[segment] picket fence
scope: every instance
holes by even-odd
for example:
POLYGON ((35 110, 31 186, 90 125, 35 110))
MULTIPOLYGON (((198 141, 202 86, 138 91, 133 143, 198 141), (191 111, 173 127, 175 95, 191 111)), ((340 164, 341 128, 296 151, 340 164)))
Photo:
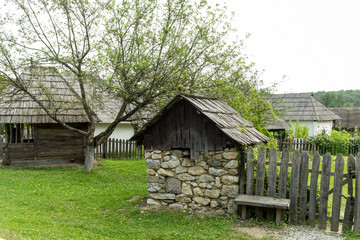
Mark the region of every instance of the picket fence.
MULTIPOLYGON (((327 152, 321 160, 320 154, 316 152, 313 156, 312 164, 309 160, 309 156, 308 152, 304 151, 295 150, 291 159, 288 149, 284 149, 281 155, 281 161, 278 161, 278 152, 274 149, 270 149, 267 160, 265 148, 260 149, 258 153, 257 160, 254 160, 254 155, 253 150, 250 146, 242 155, 240 165, 239 178, 239 190, 241 194, 276 197, 290 199, 290 209, 282 215, 290 224, 297 225, 304 225, 308 224, 312 227, 316 226, 320 229, 325 229, 329 220, 330 222, 330 230, 335 232, 339 231, 339 226, 342 222, 342 231, 352 229, 358 234, 360 231, 360 178, 356 178, 360 173, 360 154, 357 155, 356 161, 353 155, 349 155, 347 161, 347 168, 344 163, 344 158, 341 154, 337 156, 335 162, 335 172, 331 171, 333 157, 327 152), (331 202, 331 210, 328 209, 331 202), (291 169, 291 173, 287 172, 291 169)), ((267 219, 274 219, 274 209, 262 209, 256 208, 254 212, 255 216, 262 218, 265 214, 267 219)), ((246 212, 251 215, 251 208, 246 212)))
POLYGON ((133 141, 119 139, 109 138, 107 141, 97 147, 95 152, 98 157, 110 159, 133 159, 142 158, 144 155, 144 150, 142 145, 137 146, 135 142, 133 141))
POLYGON ((279 149, 283 151, 286 147, 287 148, 291 150, 304 150, 312 153, 319 152, 320 154, 324 154, 327 152, 333 153, 332 154, 340 152, 347 152, 347 154, 351 154, 356 155, 359 151, 359 147, 357 146, 342 146, 338 144, 334 144, 333 146, 326 146, 326 144, 321 145, 319 144, 313 143, 304 139, 298 138, 296 139, 289 139, 285 141, 281 140, 278 143, 279 149))

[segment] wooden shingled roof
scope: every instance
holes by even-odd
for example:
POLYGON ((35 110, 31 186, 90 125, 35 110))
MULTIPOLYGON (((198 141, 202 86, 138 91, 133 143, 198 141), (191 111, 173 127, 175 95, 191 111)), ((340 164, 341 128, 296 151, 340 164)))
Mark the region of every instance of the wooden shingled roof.
POLYGON ((360 107, 354 107, 350 108, 332 108, 330 109, 342 119, 340 120, 336 120, 335 122, 335 126, 337 126, 341 125, 342 128, 350 129, 354 129, 356 127, 360 127, 360 107))
POLYGON ((251 145, 266 142, 269 140, 268 138, 254 128, 253 124, 241 117, 237 112, 224 102, 218 99, 184 94, 178 95, 169 103, 152 119, 137 133, 131 139, 138 140, 146 131, 146 130, 154 125, 161 119, 163 115, 171 109, 174 105, 183 100, 187 101, 193 106, 202 114, 215 123, 216 127, 233 140, 241 145, 251 145))
MULTIPOLYGON (((52 114, 56 114, 57 118, 65 122, 89 122, 81 105, 75 94, 68 88, 57 70, 51 67, 43 67, 39 68, 32 68, 27 72, 21 74, 21 77, 28 86, 27 90, 39 99, 40 99, 42 103, 52 114), (50 101, 49 98, 55 99, 55 101, 50 101)), ((21 91, 17 90, 10 85, 1 93, 0 110, 0 123, 55 123, 41 107, 27 94, 21 91)))
MULTIPOLYGON (((62 75, 54 67, 45 67, 33 67, 27 72, 21 74, 21 78, 28 84, 28 91, 35 95, 49 110, 52 114, 56 114, 57 118, 64 122, 73 123, 78 123, 89 122, 82 105, 80 101, 76 96, 80 94, 80 89, 75 80, 74 76, 70 75, 62 75), (71 84, 75 92, 70 89, 67 84, 71 84), (49 96, 54 99, 53 105, 49 99, 49 96)), ((56 123, 41 107, 25 93, 15 89, 9 85, 2 93, 0 97, 0 123, 56 123)), ((96 113, 98 122, 110 123, 114 120, 119 109, 119 103, 110 97, 109 93, 97 92, 97 95, 101 98, 95 98, 92 89, 87 89, 88 97, 92 98, 92 106, 96 113)))
POLYGON ((269 100, 273 107, 275 111, 282 113, 281 119, 288 121, 325 121, 331 121, 336 120, 341 118, 326 107, 316 99, 314 98, 312 93, 291 93, 289 94, 280 94, 272 95, 269 100))

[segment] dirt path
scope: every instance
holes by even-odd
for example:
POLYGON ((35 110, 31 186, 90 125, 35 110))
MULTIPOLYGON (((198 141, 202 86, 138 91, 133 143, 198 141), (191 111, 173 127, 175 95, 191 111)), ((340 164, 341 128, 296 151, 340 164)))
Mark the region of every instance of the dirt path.
POLYGON ((302 240, 340 240, 344 239, 341 234, 337 233, 330 232, 329 230, 323 231, 325 230, 320 230, 316 228, 311 228, 307 226, 287 226, 289 225, 276 226, 266 223, 259 223, 248 221, 241 221, 235 230, 239 232, 248 234, 256 239, 261 239, 265 237, 272 239, 279 239, 288 240, 293 239, 302 240))

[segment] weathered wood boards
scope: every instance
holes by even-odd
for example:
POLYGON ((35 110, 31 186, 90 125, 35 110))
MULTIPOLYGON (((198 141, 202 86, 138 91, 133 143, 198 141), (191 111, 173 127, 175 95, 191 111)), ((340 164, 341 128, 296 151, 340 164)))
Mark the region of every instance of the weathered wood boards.
POLYGON ((333 231, 337 232, 339 228, 340 210, 341 206, 342 188, 343 177, 344 167, 344 160, 342 154, 338 155, 335 161, 335 172, 334 183, 333 202, 332 206, 331 225, 331 231, 333 231))
POLYGON ((118 139, 114 139, 110 138, 105 142, 101 145, 99 145, 96 149, 96 154, 104 158, 121 159, 129 159, 142 158, 143 156, 143 145, 137 146, 134 141, 118 139))
POLYGON ((296 224, 297 220, 298 197, 299 185, 300 164, 300 154, 298 150, 295 150, 292 160, 292 166, 290 184, 290 192, 289 197, 291 201, 290 205, 289 214, 289 222, 292 224, 296 224))
POLYGON ((355 191, 355 204, 354 221, 354 232, 356 233, 360 233, 360 176, 360 153, 358 153, 355 164, 356 170, 356 174, 355 191))
MULTIPOLYGON (((15 166, 28 165, 36 165, 59 164, 74 162, 81 163, 84 161, 85 157, 84 150, 85 144, 85 140, 84 136, 74 132, 72 132, 56 124, 32 124, 33 138, 31 142, 10 142, 7 144, 6 155, 8 163, 15 166)), ((74 127, 85 129, 87 128, 87 124, 73 124, 74 127)))
MULTIPOLYGON (((256 184, 255 195, 259 196, 263 196, 264 192, 265 171, 265 165, 266 157, 266 153, 264 148, 261 148, 259 152, 257 164, 256 180, 256 184)), ((263 209, 259 208, 256 208, 256 216, 262 218, 263 216, 263 209)))
POLYGON ((320 194, 319 211, 319 219, 318 228, 321 229, 326 229, 326 224, 328 209, 329 188, 330 184, 330 175, 332 160, 330 153, 326 153, 323 159, 322 173, 321 180, 320 194))
POLYGON ((311 227, 315 227, 316 213, 316 208, 317 200, 316 202, 317 196, 317 192, 318 180, 319 176, 318 172, 320 164, 320 155, 317 151, 314 155, 313 159, 311 175, 310 189, 309 204, 309 224, 311 227))
POLYGON ((306 211, 307 199, 308 185, 309 165, 309 155, 307 152, 303 151, 301 154, 300 170, 299 179, 299 194, 300 192, 299 201, 299 205, 298 224, 305 225, 306 211))
POLYGON ((235 202, 238 204, 243 205, 242 212, 242 218, 245 219, 247 214, 246 213, 247 209, 246 206, 250 206, 270 208, 274 208, 277 210, 276 213, 276 224, 279 224, 281 219, 281 209, 288 209, 290 205, 290 200, 288 199, 282 199, 271 197, 260 196, 248 195, 240 194, 236 199, 235 197, 235 202))
MULTIPOLYGON (((341 222, 343 222, 342 230, 352 229, 354 224, 354 230, 360 232, 360 212, 357 208, 360 204, 360 183, 359 179, 356 180, 355 189, 355 198, 354 193, 353 179, 357 176, 360 176, 360 169, 355 167, 360 165, 360 153, 357 157, 356 162, 352 155, 348 156, 347 173, 344 173, 345 164, 343 155, 337 155, 332 173, 332 155, 326 154, 322 160, 319 153, 315 153, 312 160, 311 169, 309 169, 310 163, 310 159, 308 153, 304 151, 303 152, 295 151, 290 162, 289 153, 286 148, 282 153, 281 162, 277 162, 277 153, 273 148, 269 152, 269 161, 266 161, 266 153, 264 149, 260 149, 257 158, 253 156, 253 149, 249 147, 247 151, 246 172, 246 176, 240 175, 246 179, 245 189, 244 193, 250 196, 249 199, 254 202, 245 203, 243 195, 238 202, 248 206, 257 207, 255 212, 257 217, 262 217, 265 211, 260 208, 269 208, 268 203, 269 198, 286 199, 290 202, 288 219, 291 224, 299 224, 303 225, 308 223, 311 227, 315 227, 318 217, 318 228, 325 229, 330 219, 330 230, 335 232, 339 231, 341 222), (291 175, 288 177, 288 168, 291 167, 291 175), (341 203, 343 198, 346 198, 346 205, 341 203), (255 183, 255 192, 254 189, 254 176, 256 176, 255 183), (340 214, 343 210, 345 215, 340 214), (348 194, 345 193, 346 186, 348 194), (332 202, 328 202, 330 198, 332 202), (330 185, 333 186, 330 190, 330 185)), ((250 207, 243 206, 243 217, 250 217, 250 207)), ((274 212, 269 209, 266 212, 266 216, 269 220, 274 218, 274 212)), ((281 208, 278 208, 277 212, 281 212, 281 208)))

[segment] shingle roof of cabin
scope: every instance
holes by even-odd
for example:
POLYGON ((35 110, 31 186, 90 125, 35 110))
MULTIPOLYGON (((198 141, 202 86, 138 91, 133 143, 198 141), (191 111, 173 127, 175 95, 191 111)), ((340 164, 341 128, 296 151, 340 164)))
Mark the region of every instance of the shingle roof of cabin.
POLYGON ((212 98, 181 94, 183 95, 178 95, 169 103, 152 119, 137 133, 131 139, 138 140, 146 131, 146 130, 154 125, 161 119, 165 112, 167 112, 176 104, 182 100, 184 100, 188 102, 215 124, 219 130, 220 130, 230 138, 241 145, 249 145, 262 143, 268 141, 268 138, 255 129, 252 123, 244 119, 233 109, 223 101, 215 98, 212 98))
POLYGON ((283 112, 284 116, 281 116, 281 119, 289 121, 289 120, 294 121, 298 120, 301 121, 330 121, 340 119, 340 117, 326 107, 316 99, 314 98, 312 93, 291 93, 289 94, 280 94, 272 95, 269 99, 275 111, 283 112))
POLYGON ((278 119, 274 120, 269 120, 266 125, 266 129, 269 130, 280 130, 289 129, 291 127, 289 123, 282 119, 278 119))
POLYGON ((332 111, 340 117, 341 117, 341 120, 337 120, 335 123, 335 125, 337 125, 341 124, 341 127, 346 128, 351 128, 360 127, 360 107, 355 107, 351 108, 331 108, 332 111))
MULTIPOLYGON (((89 122, 87 117, 80 102, 77 98, 75 93, 71 91, 64 80, 70 83, 74 83, 74 77, 70 75, 61 75, 54 67, 33 67, 27 72, 21 74, 22 79, 29 84, 28 91, 35 95, 52 113, 56 113, 57 118, 65 122, 74 123, 89 122), (46 94, 51 94, 52 98, 56 99, 55 105, 51 105, 51 103, 47 97, 46 94)), ((55 123, 38 104, 25 93, 20 91, 14 91, 13 86, 8 86, 2 93, 0 99, 0 123, 55 123)), ((101 104, 96 105, 95 109, 97 117, 97 121, 108 123, 114 119, 119 108, 117 103, 105 94, 102 94, 101 104)), ((80 92, 79 87, 74 84, 73 88, 76 92, 80 92)), ((98 102, 97 99, 94 103, 98 102)))

